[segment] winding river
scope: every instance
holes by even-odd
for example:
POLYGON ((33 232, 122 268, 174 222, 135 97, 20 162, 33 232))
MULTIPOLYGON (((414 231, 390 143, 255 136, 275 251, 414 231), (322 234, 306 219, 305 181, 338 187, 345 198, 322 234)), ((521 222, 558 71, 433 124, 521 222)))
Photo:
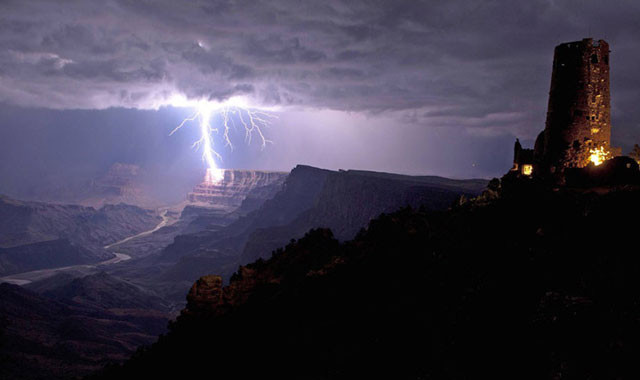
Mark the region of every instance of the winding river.
MULTIPOLYGON (((113 252, 114 257, 104 261, 93 264, 84 264, 62 267, 37 270, 9 275, 5 277, 0 277, 0 283, 10 283, 18 285, 24 285, 53 276, 53 275, 67 271, 89 270, 130 260, 132 256, 118 252, 113 252)), ((167 214, 167 210, 163 210, 160 214, 162 221, 152 229, 126 238, 114 243, 104 246, 104 249, 110 249, 117 246, 134 239, 149 235, 167 225, 169 221, 167 214)))

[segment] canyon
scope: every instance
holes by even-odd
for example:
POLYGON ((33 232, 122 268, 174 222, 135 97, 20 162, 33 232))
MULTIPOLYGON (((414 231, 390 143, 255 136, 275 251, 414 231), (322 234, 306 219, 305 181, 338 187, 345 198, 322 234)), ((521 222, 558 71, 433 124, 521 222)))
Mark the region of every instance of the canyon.
POLYGON ((38 361, 28 365, 21 375, 16 375, 19 367, 9 366, 4 373, 10 377, 33 378, 49 371, 51 378, 85 375, 111 361, 120 362, 140 346, 152 343, 166 329, 168 321, 180 315, 188 301, 192 303, 199 297, 188 292, 201 276, 212 275, 218 289, 230 280, 238 268, 248 277, 247 264, 269 258, 278 249, 303 236, 310 228, 330 228, 341 241, 350 239, 381 213, 391 212, 403 207, 446 210, 462 196, 470 197, 479 194, 486 185, 485 180, 453 180, 437 177, 420 177, 361 171, 334 171, 299 165, 289 173, 243 170, 227 170, 222 181, 197 186, 181 204, 152 209, 123 204, 105 204, 99 208, 16 200, 6 197, 0 198, 1 231, 0 264, 6 284, 0 284, 0 319, 7 322, 0 325, 6 345, 0 347, 0 356, 18 363, 37 356, 38 361), (21 328, 31 317, 43 320, 28 331, 21 328), (67 320, 82 320, 73 327, 85 332, 71 334, 67 320), (61 355, 55 348, 62 345, 69 348, 61 355), (89 331, 100 331, 94 340, 89 331), (97 350, 104 350, 105 356, 96 355, 97 350))

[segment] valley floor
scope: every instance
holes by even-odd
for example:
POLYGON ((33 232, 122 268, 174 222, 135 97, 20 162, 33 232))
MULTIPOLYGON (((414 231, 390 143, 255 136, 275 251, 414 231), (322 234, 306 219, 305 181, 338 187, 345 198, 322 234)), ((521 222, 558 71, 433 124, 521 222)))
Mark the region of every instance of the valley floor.
MULTIPOLYGON (((112 252, 114 257, 98 263, 94 264, 75 265, 63 267, 38 270, 14 274, 0 278, 0 283, 8 283, 18 285, 25 285, 37 281, 43 280, 57 274, 63 274, 66 272, 80 273, 86 275, 97 271, 104 270, 106 266, 123 262, 131 259, 131 256, 124 253, 112 252)), ((116 247, 129 241, 149 235, 157 231, 171 222, 166 210, 160 213, 162 221, 152 229, 127 237, 117 242, 104 246, 104 249, 111 250, 116 247)))

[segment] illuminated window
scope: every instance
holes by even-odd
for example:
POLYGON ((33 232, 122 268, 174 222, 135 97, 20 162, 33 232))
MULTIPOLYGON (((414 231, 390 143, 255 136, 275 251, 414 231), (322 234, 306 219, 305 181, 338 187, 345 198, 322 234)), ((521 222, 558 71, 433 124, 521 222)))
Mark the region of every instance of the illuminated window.
POLYGON ((600 165, 610 157, 610 152, 606 151, 603 146, 598 148, 592 149, 590 151, 590 155, 589 160, 596 166, 600 165))
POLYGON ((522 166, 522 174, 527 175, 531 175, 533 170, 533 166, 531 165, 526 164, 522 166))

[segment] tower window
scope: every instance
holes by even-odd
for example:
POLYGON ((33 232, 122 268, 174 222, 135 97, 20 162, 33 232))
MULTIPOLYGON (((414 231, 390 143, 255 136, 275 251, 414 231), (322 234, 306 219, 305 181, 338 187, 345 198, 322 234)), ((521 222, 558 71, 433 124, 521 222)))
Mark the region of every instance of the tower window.
POLYGON ((593 54, 591 57, 591 63, 595 63, 594 64, 598 63, 598 58, 596 54, 593 54))

